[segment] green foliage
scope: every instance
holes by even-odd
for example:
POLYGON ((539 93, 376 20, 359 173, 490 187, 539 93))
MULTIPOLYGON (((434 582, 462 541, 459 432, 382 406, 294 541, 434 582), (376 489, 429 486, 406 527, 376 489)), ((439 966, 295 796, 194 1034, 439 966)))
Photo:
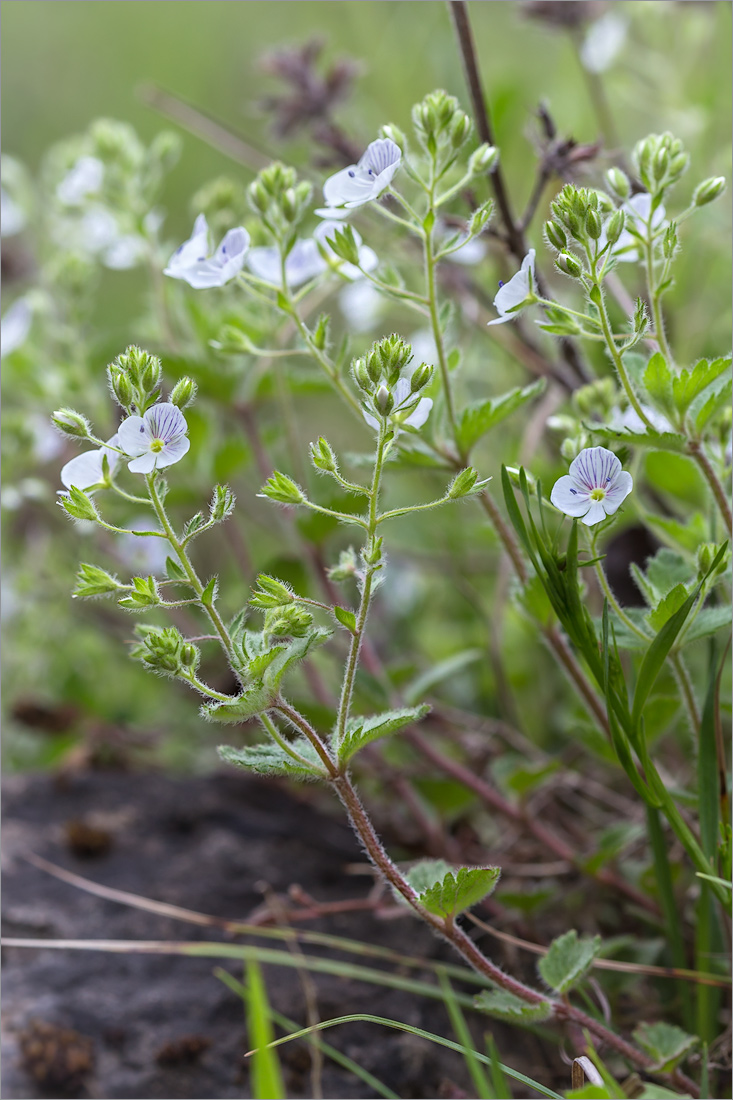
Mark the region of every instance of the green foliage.
POLYGON ((670 1072, 698 1043, 697 1037, 688 1034, 678 1027, 664 1022, 650 1023, 642 1023, 634 1031, 634 1038, 640 1047, 655 1060, 655 1069, 664 1072, 670 1072))
POLYGON ((85 563, 81 563, 76 579, 77 583, 72 595, 76 598, 89 598, 112 595, 124 587, 120 582, 117 577, 96 566, 85 563))
POLYGON ((349 719, 345 735, 338 749, 339 760, 344 764, 369 743, 394 733, 421 720, 431 709, 428 705, 396 709, 366 718, 353 717, 349 719))
POLYGON ((527 386, 515 388, 500 397, 474 402, 462 412, 459 423, 457 441, 463 452, 467 455, 475 444, 488 432, 512 413, 543 392, 546 384, 543 378, 527 386))
POLYGON ((552 941, 547 954, 538 962, 538 970, 544 981, 557 992, 563 994, 575 987, 589 971, 601 948, 601 937, 597 936, 587 939, 580 939, 575 930, 571 930, 552 941))
POLYGON ((677 410, 683 415, 687 412, 692 402, 731 367, 731 356, 716 358, 711 362, 705 359, 700 360, 691 370, 683 370, 672 380, 672 393, 677 410))
POLYGON ((249 1040, 254 1052, 251 1058, 251 1089, 254 1100, 280 1100, 287 1096, 276 1052, 268 1047, 275 1037, 272 1025, 272 1015, 267 995, 267 991, 261 969, 256 961, 249 959, 246 963, 247 989, 246 1000, 246 1012, 249 1040))
POLYGON ((531 1004, 504 990, 497 990, 481 992, 475 999, 475 1008, 493 1017, 514 1024, 530 1024, 549 1019, 552 1014, 552 1006, 549 1000, 531 1004))
POLYGON ((230 746, 219 746, 217 751, 221 759, 225 762, 260 775, 275 776, 285 776, 298 780, 325 778, 325 770, 310 742, 303 737, 292 742, 292 750, 305 761, 297 760, 277 744, 269 742, 238 748, 230 746))
POLYGON ((440 881, 434 883, 419 894, 419 902, 426 909, 435 915, 451 920, 492 893, 496 886, 501 872, 499 867, 468 868, 464 867, 446 873, 440 881))

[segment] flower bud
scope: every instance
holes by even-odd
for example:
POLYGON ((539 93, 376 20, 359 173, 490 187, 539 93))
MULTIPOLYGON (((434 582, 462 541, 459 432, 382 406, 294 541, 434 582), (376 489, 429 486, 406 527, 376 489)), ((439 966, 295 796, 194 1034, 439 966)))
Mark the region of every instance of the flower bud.
POLYGON ((725 189, 726 181, 724 176, 707 179, 700 183, 695 190, 693 196, 693 202, 695 206, 703 206, 715 200, 722 194, 725 189))
POLYGON ((63 408, 54 412, 51 418, 53 425, 62 433, 73 438, 90 438, 92 431, 90 422, 81 414, 70 408, 63 408))
POLYGON ((255 590, 250 600, 250 605, 266 610, 286 606, 294 602, 295 597, 290 588, 283 582, 266 574, 260 574, 257 579, 259 588, 255 590))
POLYGON ((99 519, 99 514, 91 498, 81 490, 72 486, 68 493, 62 493, 58 504, 73 518, 84 520, 95 521, 99 519))
POLYGON ((302 637, 307 634, 312 625, 313 617, 307 610, 294 604, 282 607, 268 611, 265 618, 264 631, 265 637, 302 637))
POLYGON ((153 140, 149 148, 149 155, 159 163, 164 170, 169 170, 174 167, 180 157, 183 146, 183 141, 179 134, 172 131, 160 131, 153 140))
POLYGON ((469 159, 468 166, 468 171, 475 176, 492 172, 495 168, 499 158, 499 150, 488 144, 482 144, 473 153, 469 159))
POLYGON ((394 406, 394 399, 387 386, 382 383, 377 390, 374 400, 376 410, 384 417, 388 415, 392 410, 394 406))
POLYGON ((370 393, 374 389, 374 384, 371 378, 364 358, 354 360, 352 364, 352 372, 354 379, 359 387, 364 391, 370 393))
POLYGON ((279 471, 275 471, 262 488, 260 495, 280 503, 291 504, 299 504, 305 502, 306 498, 303 492, 295 482, 279 471))
POLYGON ((267 191, 263 185, 259 180, 255 180, 248 188, 248 197, 251 204, 256 211, 263 214, 267 212, 270 202, 270 197, 267 191))
POLYGON ((574 211, 568 211, 565 218, 565 222, 573 238, 579 241, 583 241, 585 237, 585 230, 579 216, 574 211))
POLYGON ((183 377, 177 382, 172 391, 169 398, 170 403, 182 409, 186 407, 192 403, 196 396, 197 390, 197 385, 194 380, 189 377, 183 377))
POLYGON ((471 121, 467 114, 458 111, 453 117, 450 128, 450 137, 451 143, 454 149, 459 149, 464 144, 470 133, 472 126, 471 121))
POLYGON ((665 179, 670 163, 670 157, 669 150, 663 146, 657 150, 653 160, 652 169, 655 181, 660 182, 665 179))
POLYGON ((410 384, 411 395, 417 393, 429 383, 433 374, 433 367, 423 363, 422 365, 416 368, 412 374, 410 384))
POLYGON ((215 488, 210 505, 210 519, 215 522, 220 522, 227 518, 231 515, 234 509, 236 499, 234 494, 228 486, 218 484, 215 488))
POLYGON ((612 247, 617 243, 623 231, 625 224, 625 214, 623 210, 619 209, 612 216, 608 221, 606 227, 606 233, 608 244, 612 247))
POLYGON ((583 270, 581 264, 573 255, 568 252, 564 252, 559 254, 555 261, 556 267, 562 272, 573 278, 580 278, 583 270))
POLYGON ((470 493, 476 483, 478 476, 477 471, 470 466, 458 473, 448 488, 447 495, 450 499, 457 499, 470 493))
POLYGON ((355 266, 359 266, 359 251, 352 227, 349 225, 344 225, 343 227, 334 231, 334 235, 328 238, 327 243, 335 255, 339 258, 355 266))
POLYGON ((338 466, 336 457, 329 443, 321 436, 318 441, 310 444, 310 449, 311 459, 315 467, 326 472, 333 473, 338 472, 338 466))
POLYGON ((159 630, 153 629, 146 633, 143 642, 144 647, 142 657, 143 663, 153 670, 170 675, 176 675, 181 667, 181 651, 184 643, 181 635, 176 628, 171 627, 159 630))
POLYGON ((329 579, 338 582, 345 581, 356 575, 357 571, 357 559, 354 551, 351 547, 347 550, 341 551, 337 565, 328 568, 327 572, 329 579))
POLYGON ((611 191, 622 201, 628 199, 631 193, 631 187, 630 182, 626 174, 618 166, 613 166, 607 171, 605 176, 606 182, 611 191))
POLYGON ((318 350, 323 350, 327 347, 330 323, 330 315, 323 313, 318 317, 316 325, 312 333, 313 343, 318 350))
POLYGON ((596 240, 600 238, 602 231, 602 223, 598 212, 594 209, 589 207, 586 214, 585 221, 585 227, 587 234, 591 239, 596 240))
POLYGON ((116 400, 121 407, 125 409, 129 408, 133 402, 134 398, 134 390, 127 374, 118 367, 113 364, 108 367, 108 376, 111 390, 116 400))
POLYGON ((406 137, 402 130, 394 124, 390 123, 382 126, 380 129, 380 136, 393 141, 400 149, 404 153, 406 145, 406 137))
POLYGON ((180 654, 180 663, 185 668, 195 672, 200 660, 200 651, 196 646, 190 643, 187 643, 182 646, 180 654))
POLYGON ((553 220, 548 220, 545 224, 544 228, 546 237, 550 245, 559 251, 565 249, 567 242, 567 237, 561 226, 553 220))
POLYGON ((683 152, 671 158, 668 171, 670 180, 675 181, 686 171, 689 165, 689 155, 683 152))

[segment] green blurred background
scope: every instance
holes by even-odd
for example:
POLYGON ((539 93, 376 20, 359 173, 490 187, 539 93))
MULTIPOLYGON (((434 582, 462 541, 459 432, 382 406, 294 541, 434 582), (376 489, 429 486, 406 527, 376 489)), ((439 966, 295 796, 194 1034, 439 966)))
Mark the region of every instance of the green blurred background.
MULTIPOLYGON (((154 84, 211 115, 267 155, 311 168, 312 152, 304 140, 276 141, 257 102, 280 87, 259 65, 266 51, 323 36, 326 61, 345 54, 359 62, 360 76, 339 117, 357 142, 366 144, 387 120, 407 128, 411 105, 433 88, 443 87, 469 105, 449 15, 443 0, 307 2, 85 2, 80 0, 6 0, 2 5, 3 152, 19 159, 35 175, 50 144, 82 131, 99 115, 131 122, 145 142, 172 124, 144 102, 144 87, 154 84)), ((95 552, 51 515, 56 482, 28 519, 16 513, 6 525, 5 556, 13 583, 6 634, 5 707, 12 712, 6 752, 11 767, 43 766, 63 757, 79 742, 79 728, 48 739, 18 719, 18 705, 35 701, 82 708, 83 738, 90 739, 95 728, 169 732, 157 744, 162 762, 191 766, 214 763, 209 741, 200 754, 193 732, 201 727, 190 698, 129 663, 118 633, 100 634, 100 620, 68 599, 75 562, 95 552), (76 649, 72 660, 65 640, 73 630, 76 649)), ((629 21, 626 44, 602 79, 619 146, 628 149, 648 132, 672 131, 686 143, 693 165, 674 196, 682 208, 699 179, 731 172, 731 64, 730 3, 622 2, 605 5, 629 21)), ((600 126, 572 32, 529 15, 554 6, 507 1, 470 4, 481 65, 504 170, 517 210, 524 206, 535 180, 536 105, 547 102, 560 132, 584 143, 598 139, 600 126)), ((678 316, 675 332, 681 362, 728 348, 730 203, 726 197, 684 228, 684 259, 667 307, 678 316)), ((183 156, 164 184, 165 236, 175 245, 189 234, 192 217, 191 198, 207 180, 225 173, 249 182, 253 173, 194 135, 185 134, 183 156)), ((113 354, 134 339, 143 296, 137 272, 104 272, 93 318, 102 346, 113 354)), ((484 624, 476 622, 469 585, 458 609, 448 590, 441 592, 425 625, 420 666, 486 641, 484 624)), ((510 620, 504 640, 516 694, 536 683, 543 665, 519 620, 510 620)), ((401 593, 407 609, 391 640, 408 648, 417 636, 409 608, 422 600, 421 579, 405 561, 401 593)), ((543 692, 528 692, 520 704, 529 729, 542 741, 551 725, 563 729, 562 708, 547 722, 543 692)), ((467 704, 495 711, 495 683, 455 678, 454 688, 467 704)), ((528 380, 507 356, 498 358, 491 393, 528 380)), ((439 551, 464 553, 460 530, 441 524, 439 551)), ((517 441, 504 437, 505 452, 491 456, 488 473, 516 455, 517 441)), ((3 387, 11 409, 23 382, 16 370, 3 387)), ((433 529, 416 524, 411 532, 418 547, 436 537, 433 529)), ((476 532, 473 554, 487 554, 492 540, 483 530, 476 532)), ((541 248, 542 207, 528 235, 541 248)), ((480 379, 482 347, 472 341, 474 376, 480 379)), ((10 283, 2 310, 25 285, 10 283)), ((501 271, 489 266, 486 288, 494 287, 501 271)), ((226 455, 215 476, 228 477, 226 455)), ((232 468, 243 454, 233 442, 232 468)), ((101 358, 95 389, 102 391, 101 358)), ((604 6, 589 5, 594 18, 604 6)))

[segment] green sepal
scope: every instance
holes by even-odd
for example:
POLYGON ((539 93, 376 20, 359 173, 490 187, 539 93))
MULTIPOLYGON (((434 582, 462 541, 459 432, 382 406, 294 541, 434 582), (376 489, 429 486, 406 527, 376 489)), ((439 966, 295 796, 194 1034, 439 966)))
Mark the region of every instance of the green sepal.
POLYGON ((72 518, 95 521, 99 519, 99 513, 92 499, 84 492, 73 485, 69 491, 61 496, 59 504, 72 518))
POLYGON ((538 970, 543 980, 558 993, 565 993, 576 986, 590 969, 599 952, 601 945, 600 935, 581 940, 575 930, 570 930, 553 941, 546 955, 538 962, 538 970))
POLYGON ((687 1033, 677 1026, 662 1022, 655 1023, 642 1023, 633 1031, 633 1036, 638 1045, 655 1060, 655 1065, 649 1068, 654 1072, 671 1072, 675 1067, 699 1042, 698 1038, 687 1033))
POLYGON ((342 625, 352 634, 356 635, 356 617, 353 611, 347 609, 339 605, 333 606, 333 613, 338 622, 342 625))
POLYGON ((392 734, 422 719, 431 709, 428 705, 397 709, 366 718, 351 718, 338 752, 340 763, 345 763, 366 745, 378 739, 392 734))
POLYGON ((142 611, 161 604, 156 578, 151 575, 147 577, 133 577, 132 582, 132 587, 125 596, 118 600, 118 606, 131 611, 142 611))
POLYGON ((165 569, 166 576, 169 580, 189 582, 189 579, 184 571, 181 567, 175 560, 169 556, 166 558, 165 569))
POLYGON ((500 989, 480 992, 474 1002, 476 1008, 494 1017, 513 1024, 531 1023, 540 1022, 549 1018, 552 1014, 552 1004, 548 1001, 544 1001, 534 1004, 527 1003, 509 992, 500 989))
POLYGON ((291 743, 294 750, 308 761, 313 760, 312 767, 302 764, 291 756, 282 748, 273 742, 266 742, 240 748, 229 746, 219 746, 217 751, 220 758, 225 762, 261 775, 280 775, 302 780, 324 778, 326 772, 310 742, 305 737, 297 739, 291 743))
POLYGON ((76 585, 72 593, 72 598, 90 598, 110 595, 126 587, 114 575, 110 574, 98 567, 85 563, 81 563, 76 576, 76 585))

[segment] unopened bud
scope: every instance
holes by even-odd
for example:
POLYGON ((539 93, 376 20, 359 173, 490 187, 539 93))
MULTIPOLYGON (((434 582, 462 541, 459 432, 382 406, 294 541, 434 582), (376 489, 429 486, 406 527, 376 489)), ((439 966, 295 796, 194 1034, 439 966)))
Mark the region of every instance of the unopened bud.
POLYGON ((63 408, 54 412, 51 418, 53 425, 62 433, 73 438, 89 438, 92 434, 91 424, 83 415, 70 408, 63 408))
POLYGON ((665 177, 670 164, 670 155, 668 149, 663 146, 658 149, 653 161, 653 174, 656 181, 661 182, 665 177))
POLYGON ((550 245, 559 251, 563 250, 567 244, 567 237, 561 226, 556 222, 552 220, 548 220, 544 225, 545 235, 550 245))
POLYGON ((352 365, 352 374, 358 386, 365 392, 372 392, 374 385, 367 368, 365 360, 362 358, 354 361, 352 365))
POLYGON ((267 191, 263 185, 259 180, 255 180, 248 188, 248 197, 252 206, 260 213, 266 213, 270 203, 270 197, 267 191))
POLYGON ((499 150, 488 144, 483 144, 476 149, 469 159, 468 166, 468 171, 475 176, 492 172, 496 166, 499 158, 499 150))
POLYGON ((433 374, 433 367, 423 363, 423 364, 415 369, 411 377, 410 386, 411 394, 417 393, 429 383, 433 374))
POLYGON ((619 209, 612 216, 607 223, 606 228, 606 234, 608 243, 612 247, 617 243, 623 231, 625 223, 625 214, 623 210, 619 209))
POLYGON ((400 149, 404 154, 406 143, 406 138, 402 130, 394 124, 390 123, 381 127, 380 132, 380 136, 393 141, 400 149))
POLYGON ((195 671, 200 659, 200 652, 196 646, 190 643, 187 643, 182 646, 180 654, 180 663, 185 668, 195 671))
POLYGON ((380 412, 382 416, 387 416, 392 410, 394 406, 394 399, 387 386, 382 383, 377 390, 375 397, 375 408, 380 412))
POLYGON ((450 137, 451 143, 455 149, 459 149, 465 142, 471 130, 472 126, 470 118, 464 112, 459 112, 454 115, 450 128, 450 137))
POLYGON ((99 514, 91 498, 85 492, 73 486, 68 493, 62 494, 59 502, 62 508, 73 518, 77 519, 94 521, 99 518, 99 514))
POLYGON ((556 266, 560 271, 573 278, 580 278, 582 274, 582 267, 580 263, 573 255, 568 252, 563 252, 558 255, 555 262, 556 266))
POLYGON ((478 476, 477 471, 470 466, 456 475, 448 488, 447 493, 448 497, 452 499, 457 499, 470 493, 476 483, 478 476))
POLYGON ((108 369, 108 374, 111 390, 117 402, 125 409, 129 408, 133 401, 134 397, 134 393, 132 385, 127 374, 118 367, 111 365, 108 369))
POLYGON ((181 409, 186 407, 192 403, 196 396, 197 389, 197 385, 194 380, 189 377, 183 377, 177 382, 172 391, 169 398, 169 402, 181 409))
POLYGON ((318 441, 310 445, 311 460, 316 468, 331 473, 337 472, 338 468, 336 457, 329 443, 321 436, 318 441))
POLYGON ((695 190, 693 196, 693 203, 697 206, 703 206, 715 200, 722 194, 725 189, 726 183, 725 177, 721 176, 707 179, 700 183, 695 190))
POLYGON ((591 239, 596 240, 600 238, 602 231, 602 223, 598 211, 590 207, 587 211, 585 219, 585 226, 587 234, 591 239))
POLYGON ((622 201, 626 200, 631 194, 631 187, 630 182, 626 174, 618 166, 612 166, 606 173, 605 179, 608 186, 613 193, 622 201))

